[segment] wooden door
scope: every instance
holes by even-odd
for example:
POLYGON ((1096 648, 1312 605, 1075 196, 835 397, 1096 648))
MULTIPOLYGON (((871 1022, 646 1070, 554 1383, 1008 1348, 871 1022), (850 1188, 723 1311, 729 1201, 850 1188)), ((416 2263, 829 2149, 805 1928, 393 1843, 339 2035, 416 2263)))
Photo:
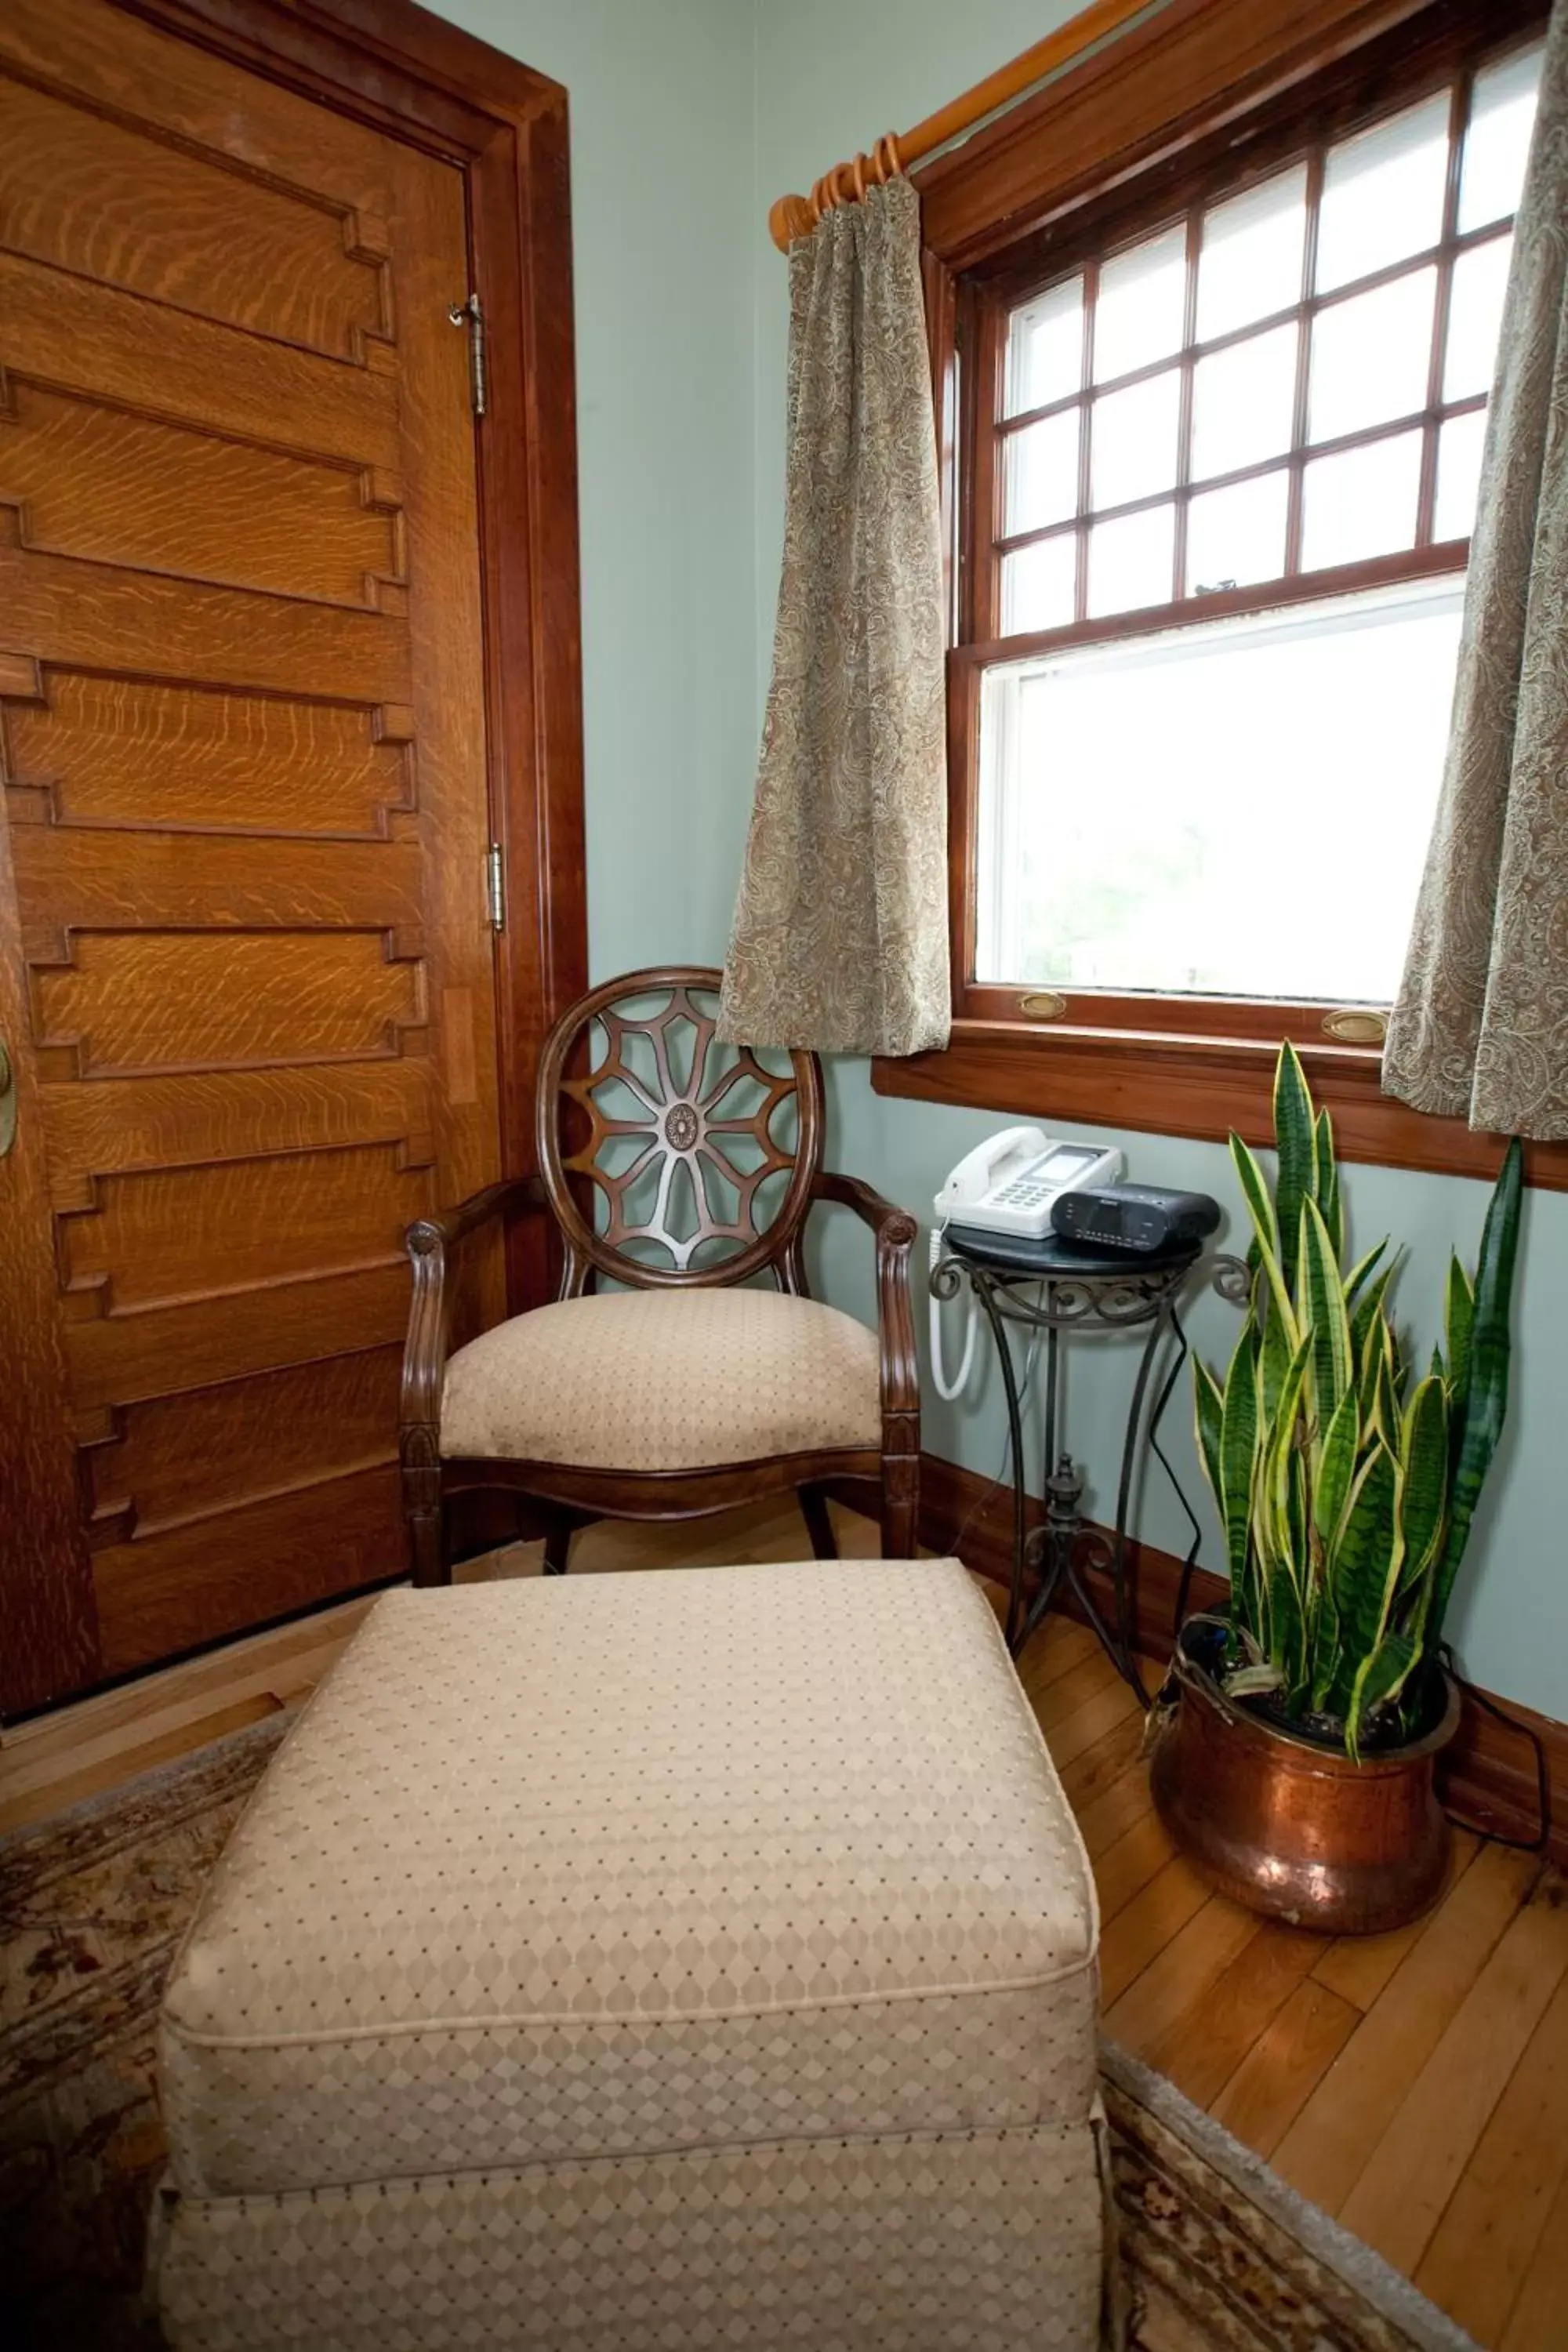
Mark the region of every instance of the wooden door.
POLYGON ((16 1710, 405 1570, 395 1437, 408 1221, 499 1171, 491 942, 487 915, 483 651, 468 338, 447 317, 468 286, 461 172, 100 0, 5 0, 0 25, 0 1029, 16 1074, 16 1144, 0 1164, 0 1706, 16 1710))

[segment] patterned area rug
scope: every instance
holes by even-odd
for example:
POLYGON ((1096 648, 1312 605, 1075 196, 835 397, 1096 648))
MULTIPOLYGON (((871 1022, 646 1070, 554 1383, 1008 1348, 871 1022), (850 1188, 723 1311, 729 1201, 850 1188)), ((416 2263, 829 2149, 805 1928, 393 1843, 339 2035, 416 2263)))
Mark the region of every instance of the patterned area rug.
MULTIPOLYGON (((288 1721, 278 1716, 0 1844, 0 2334, 22 2352, 157 2352, 162 2338, 141 2294, 148 2222, 164 2150, 153 2084, 156 2002, 175 1946, 225 1840, 288 1721)), ((1135 2352, 1465 2352, 1467 2338, 1377 2258, 1299 2198, 1225 2132, 1149 2070, 1109 2047, 1102 2060, 1135 2352)))

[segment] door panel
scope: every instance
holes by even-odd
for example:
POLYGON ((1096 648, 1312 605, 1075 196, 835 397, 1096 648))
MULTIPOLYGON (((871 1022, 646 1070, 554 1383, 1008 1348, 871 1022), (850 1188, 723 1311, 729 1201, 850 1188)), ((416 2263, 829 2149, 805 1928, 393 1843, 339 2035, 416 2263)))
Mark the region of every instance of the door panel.
MULTIPOLYGON (((458 172, 94 0, 12 0, 0 25, 0 734, 11 894, 0 896, 9 1027, 26 1087, 26 1153, 0 1162, 0 1214, 25 1228, 26 1282, 8 1268, 0 1342, 35 1323, 28 1485, 48 1523, 34 1549, 86 1622, 44 1654, 0 1667, 0 1706, 22 1706, 405 1570, 395 1465, 395 1377, 408 1286, 400 1235, 410 1219, 498 1171, 493 988, 482 879, 486 822, 479 572, 466 344, 446 315, 469 282, 458 172)), ((474 1289, 499 1307, 500 1265, 479 1265, 474 1289)))
POLYGON ((202 1521, 101 1548, 94 1554, 95 1586, 101 1627, 101 1671, 106 1676, 130 1672, 155 1658, 223 1638, 237 1627, 255 1622, 255 1580, 264 1562, 268 1617, 286 1616, 395 1574, 404 1535, 396 1465, 391 1464, 338 1475, 332 1479, 247 1505, 245 1545, 213 1540, 221 1520, 202 1521))
POLYGON ((274 1494, 279 1481, 279 1431, 289 1433, 288 1476, 300 1486, 312 1485, 358 1461, 371 1466, 384 1463, 386 1429, 396 1414, 401 1349, 391 1347, 361 1351, 130 1406, 119 1414, 115 1436, 86 1452, 94 1521, 108 1541, 144 1538, 274 1494))
POLYGON ((375 929, 279 930, 189 932, 74 931, 68 959, 32 964, 35 1039, 49 1078, 101 1077, 128 1071, 257 1069, 349 1056, 397 1055, 417 1048, 426 1017, 420 960, 388 956, 385 933, 375 929))
MULTIPOLYGON (((57 1162, 51 1196, 57 1213, 90 1205, 93 1178, 140 1169, 195 1165, 276 1150, 326 1150, 355 1137, 402 1141, 411 1165, 429 1160, 428 1075, 416 1038, 400 1054, 395 1043, 384 1060, 232 1071, 216 1068, 120 1081, 100 1076, 92 1086, 66 1083, 47 1088, 42 1101, 57 1162)), ((366 1023, 372 1052, 380 1042, 366 1023)))
POLYGON ((399 490, 395 476, 344 461, 304 457, 216 438, 193 427, 131 415, 99 399, 63 396, 14 382, 8 406, 0 406, 5 493, 25 507, 30 547, 65 555, 105 556, 139 569, 376 609, 381 583, 403 581, 399 490))
POLYGON ((94 1178, 91 1206, 58 1219, 62 1275, 69 1293, 98 1292, 97 1312, 128 1313, 323 1273, 400 1261, 406 1225, 431 1207, 428 1167, 410 1168, 401 1141, 94 1178))
MULTIPOLYGON (((372 214, 323 205, 302 189, 286 191, 233 168, 214 170, 211 154, 196 155, 14 79, 0 80, 0 198, 10 251, 194 314, 336 358, 363 360, 366 338, 383 336, 390 325, 386 224, 372 214)), ((151 82, 129 96, 156 120, 158 93, 151 82)))
MULTIPOLYGON (((402 1340, 406 1322, 408 1283, 402 1265, 388 1265, 168 1305, 128 1315, 100 1314, 91 1297, 66 1303, 79 1311, 66 1319, 65 1335, 79 1441, 85 1446, 112 1435, 117 1412, 132 1403, 300 1362, 321 1362, 343 1353, 402 1340)), ((219 1531, 225 1542, 235 1540, 235 1528, 219 1531)))
POLYGON ((282 186, 310 191, 318 202, 387 214, 392 206, 396 145, 358 123, 263 86, 260 89, 225 59, 193 43, 170 39, 152 26, 113 8, 70 0, 5 0, 5 48, 19 76, 101 114, 116 118, 131 111, 142 125, 172 141, 215 152, 282 186), (155 112, 143 103, 150 89, 157 90, 155 112))
MULTIPOLYGON (((91 668, 149 677, 175 674, 187 690, 203 685, 238 686, 311 699, 337 697, 363 706, 410 699, 410 663, 405 614, 382 617, 305 600, 216 588, 162 574, 0 544, 0 607, 12 645, 45 665, 91 668)), ((5 530, 4 477, 0 471, 0 534, 5 530)), ((4 467, 5 441, 0 434, 0 469, 4 467)))
POLYGON ((310 355, 257 337, 237 337, 224 327, 0 250, 0 303, 10 363, 30 382, 68 382, 85 394, 134 403, 142 413, 270 443, 283 416, 316 457, 395 468, 400 454, 397 383, 393 376, 321 367, 310 355))
POLYGON ((47 700, 15 700, 9 713, 12 821, 155 829, 171 827, 385 839, 394 814, 414 812, 411 713, 390 706, 363 709, 207 689, 204 692, 58 669, 51 676, 47 700))

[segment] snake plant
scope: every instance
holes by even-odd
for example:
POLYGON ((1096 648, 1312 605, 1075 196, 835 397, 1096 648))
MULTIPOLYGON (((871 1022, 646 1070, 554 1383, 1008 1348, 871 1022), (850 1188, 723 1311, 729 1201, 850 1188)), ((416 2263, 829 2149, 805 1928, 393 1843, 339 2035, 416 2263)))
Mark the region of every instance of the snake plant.
POLYGON ((1451 1256, 1444 1305, 1444 1338, 1424 1375, 1415 1377, 1388 1308, 1395 1262, 1384 1240, 1343 1271, 1343 1213, 1329 1112, 1315 1110, 1299 1055, 1288 1043, 1279 1055, 1273 1094, 1278 1169, 1272 1194, 1254 1152, 1233 1132, 1229 1146, 1252 1226, 1250 1297, 1244 1329, 1223 1381, 1194 1360, 1197 1444, 1220 1511, 1231 1585, 1225 1687, 1234 1696, 1269 1692, 1289 1720, 1339 1735, 1352 1759, 1373 1740, 1415 1734, 1428 1694, 1441 1629, 1507 1407, 1511 1293, 1523 1183, 1521 1143, 1511 1140, 1488 1211, 1475 1274, 1451 1256))

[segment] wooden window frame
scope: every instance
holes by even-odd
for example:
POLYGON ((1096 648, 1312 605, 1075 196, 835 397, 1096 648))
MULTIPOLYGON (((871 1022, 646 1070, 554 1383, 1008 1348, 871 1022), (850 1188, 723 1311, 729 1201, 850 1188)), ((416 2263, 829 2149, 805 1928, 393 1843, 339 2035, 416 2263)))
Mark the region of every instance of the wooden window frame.
MULTIPOLYGON (((879 1093, 1216 1139, 1231 1126, 1256 1142, 1270 1139, 1272 1065, 1281 1035, 1294 1035, 1347 1158, 1475 1176, 1496 1172, 1503 1139, 1412 1108, 1381 1092, 1381 1045, 1358 1034, 1354 1011, 1271 1001, 1159 997, 980 985, 973 981, 973 865, 981 679, 995 660, 1253 613, 1259 596, 1249 587, 1028 636, 1000 637, 1000 558, 994 536, 1003 438, 998 394, 1008 310, 1092 257, 1277 171, 1306 149, 1342 138, 1373 115, 1445 87, 1475 58, 1545 26, 1547 0, 1166 0, 1166 5, 957 149, 917 173, 949 566, 950 892, 954 1025, 947 1049, 872 1066, 879 1093)), ((1436 393, 1429 383, 1417 548, 1289 581, 1268 596, 1269 608, 1463 570, 1468 542, 1430 543, 1436 393)), ((1568 1190, 1568 1144, 1533 1144, 1526 1156, 1531 1182, 1568 1190)), ((1439 309, 1457 246, 1451 187, 1439 259, 1439 309)))

